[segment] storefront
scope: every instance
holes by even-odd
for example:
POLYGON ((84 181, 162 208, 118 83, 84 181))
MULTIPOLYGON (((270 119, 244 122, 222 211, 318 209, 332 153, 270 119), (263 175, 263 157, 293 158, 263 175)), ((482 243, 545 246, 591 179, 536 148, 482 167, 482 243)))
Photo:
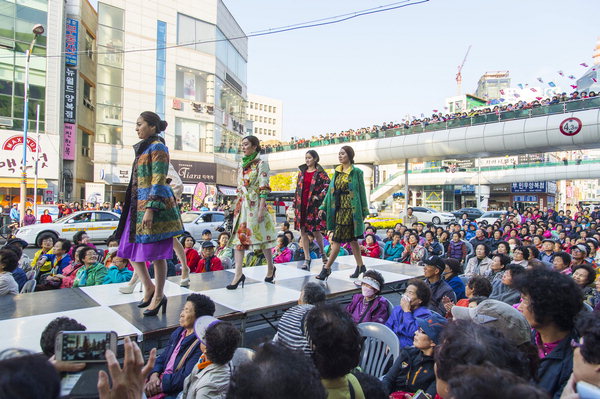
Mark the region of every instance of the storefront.
POLYGON ((512 202, 511 191, 511 184, 497 184, 491 186, 490 191, 490 196, 488 210, 503 210, 507 209, 512 202))
POLYGON ((521 211, 529 207, 540 207, 554 207, 556 195, 556 181, 550 181, 548 182, 519 182, 511 184, 511 198, 513 206, 521 211))

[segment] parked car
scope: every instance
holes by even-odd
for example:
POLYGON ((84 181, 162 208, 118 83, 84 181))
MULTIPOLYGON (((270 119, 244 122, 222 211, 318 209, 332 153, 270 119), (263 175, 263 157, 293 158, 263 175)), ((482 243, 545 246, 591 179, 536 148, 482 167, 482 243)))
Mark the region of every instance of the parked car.
POLYGON ((218 234, 217 229, 223 225, 225 218, 224 212, 210 211, 188 211, 181 214, 184 230, 197 240, 201 238, 203 230, 207 229, 210 230, 215 240, 218 234))
POLYGON ((470 220, 474 220, 481 217, 482 216, 484 212, 481 210, 477 208, 462 208, 458 210, 451 213, 459 220, 461 219, 463 214, 466 213, 468 217, 470 220))
MULTIPOLYGON (((442 224, 446 224, 451 223, 456 221, 455 217, 452 213, 444 212, 431 208, 427 207, 412 207, 413 211, 413 214, 417 217, 419 222, 428 223, 433 223, 437 225, 442 224)), ((403 211, 400 215, 400 218, 404 219, 405 214, 403 211)))
POLYGON ((506 215, 509 213, 506 211, 490 211, 486 212, 480 217, 474 220, 478 223, 485 221, 489 224, 493 224, 495 222, 500 219, 501 215, 506 215))
POLYGON ((119 223, 120 215, 109 211, 103 211, 96 210, 92 211, 79 211, 63 217, 52 223, 39 223, 32 225, 21 227, 16 231, 16 237, 24 240, 39 247, 41 246, 41 236, 48 234, 53 235, 55 239, 62 238, 72 240, 75 233, 82 230, 86 231, 91 241, 104 242, 116 229, 119 223))
POLYGON ((370 206, 369 207, 369 216, 372 217, 376 217, 378 216, 378 212, 376 207, 372 205, 370 206))

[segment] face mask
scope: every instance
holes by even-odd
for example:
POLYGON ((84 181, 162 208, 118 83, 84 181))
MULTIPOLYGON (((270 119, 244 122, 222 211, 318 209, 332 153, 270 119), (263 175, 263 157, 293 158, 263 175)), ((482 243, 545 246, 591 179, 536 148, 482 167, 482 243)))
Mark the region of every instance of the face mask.
POLYGON ((516 246, 516 244, 511 244, 509 245, 511 249, 511 250, 515 248, 516 246))
POLYGON ((113 253, 117 251, 118 247, 108 247, 107 249, 108 253, 113 253))
POLYGON ((375 295, 376 293, 375 289, 369 286, 361 286, 362 294, 365 297, 371 297, 375 295))

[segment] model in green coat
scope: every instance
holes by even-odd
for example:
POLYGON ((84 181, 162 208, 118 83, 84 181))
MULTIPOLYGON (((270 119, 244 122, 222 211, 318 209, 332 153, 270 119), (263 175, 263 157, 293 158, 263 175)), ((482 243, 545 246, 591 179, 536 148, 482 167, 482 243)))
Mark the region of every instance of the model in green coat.
POLYGON ((325 281, 331 272, 331 266, 339 253, 341 243, 349 242, 357 264, 355 271, 350 277, 355 278, 366 271, 357 239, 361 239, 364 232, 364 220, 369 214, 364 183, 363 171, 353 166, 354 150, 349 146, 345 146, 340 149, 338 157, 341 164, 335 169, 334 175, 320 209, 320 216, 326 219, 327 229, 334 232, 331 244, 331 252, 327 262, 324 266, 317 278, 325 281))

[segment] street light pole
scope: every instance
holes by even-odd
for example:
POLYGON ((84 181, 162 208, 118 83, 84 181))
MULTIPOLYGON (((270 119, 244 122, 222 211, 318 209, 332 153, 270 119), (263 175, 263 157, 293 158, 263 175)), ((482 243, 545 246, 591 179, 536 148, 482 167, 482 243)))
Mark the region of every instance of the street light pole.
POLYGON ((35 175, 34 182, 34 193, 33 197, 34 207, 34 215, 38 218, 37 201, 37 197, 38 175, 38 170, 39 156, 41 149, 40 143, 39 122, 39 116, 40 106, 41 105, 37 104, 36 109, 36 155, 34 171, 35 175))
POLYGON ((22 179, 20 187, 20 223, 23 224, 26 209, 27 177, 27 138, 28 126, 29 78, 29 73, 30 57, 35 45, 38 36, 44 33, 43 25, 37 24, 32 29, 34 36, 26 53, 26 63, 24 89, 24 114, 23 137, 23 147, 22 170, 22 179))

